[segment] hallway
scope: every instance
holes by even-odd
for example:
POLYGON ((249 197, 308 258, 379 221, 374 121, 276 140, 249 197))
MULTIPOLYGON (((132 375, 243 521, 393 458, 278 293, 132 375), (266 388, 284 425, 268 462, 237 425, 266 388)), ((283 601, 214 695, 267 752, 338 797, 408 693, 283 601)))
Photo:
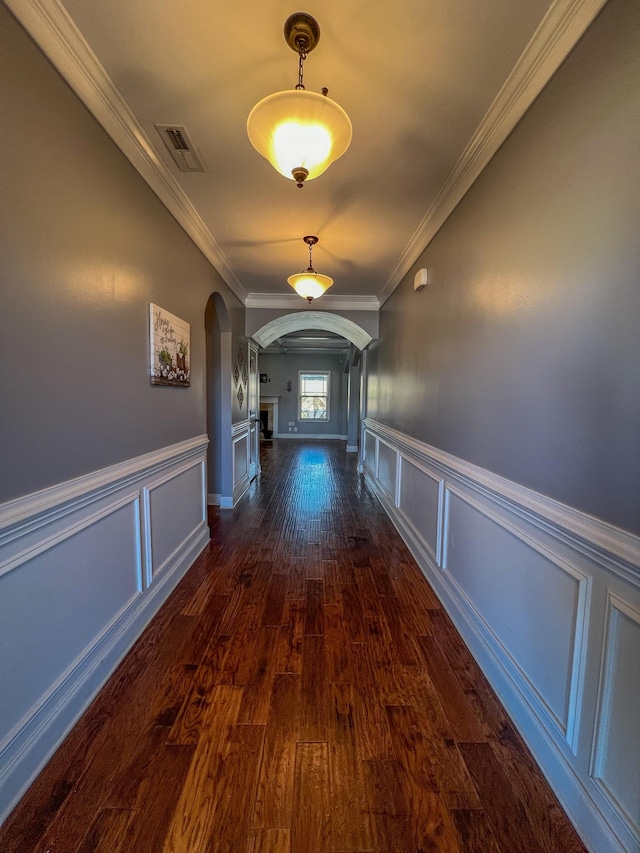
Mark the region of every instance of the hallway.
POLYGON ((356 472, 356 455, 345 455, 343 442, 279 441, 262 446, 262 476, 234 512, 211 512, 212 541, 0 831, 2 853, 192 853, 208 851, 291 853, 365 851, 410 853, 577 853, 584 849, 529 754, 374 495, 356 472))

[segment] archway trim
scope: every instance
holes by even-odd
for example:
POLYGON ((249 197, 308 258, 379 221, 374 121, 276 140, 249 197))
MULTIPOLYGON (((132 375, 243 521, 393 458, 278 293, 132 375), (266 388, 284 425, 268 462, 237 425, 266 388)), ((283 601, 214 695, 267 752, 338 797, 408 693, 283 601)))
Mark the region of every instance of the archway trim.
POLYGON ((253 339, 262 347, 267 347, 276 339, 291 332, 315 329, 333 332, 344 337, 361 350, 365 349, 372 341, 372 337, 360 326, 354 322, 342 316, 326 312, 314 311, 305 311, 285 315, 275 319, 266 324, 253 334, 253 339))

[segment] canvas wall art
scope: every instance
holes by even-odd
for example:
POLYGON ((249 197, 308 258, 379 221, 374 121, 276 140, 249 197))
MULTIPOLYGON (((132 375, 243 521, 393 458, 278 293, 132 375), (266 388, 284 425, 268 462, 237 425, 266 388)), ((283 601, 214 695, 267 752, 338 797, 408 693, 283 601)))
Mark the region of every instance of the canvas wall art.
POLYGON ((151 384, 158 385, 185 387, 190 386, 190 324, 154 304, 150 304, 150 350, 151 384))

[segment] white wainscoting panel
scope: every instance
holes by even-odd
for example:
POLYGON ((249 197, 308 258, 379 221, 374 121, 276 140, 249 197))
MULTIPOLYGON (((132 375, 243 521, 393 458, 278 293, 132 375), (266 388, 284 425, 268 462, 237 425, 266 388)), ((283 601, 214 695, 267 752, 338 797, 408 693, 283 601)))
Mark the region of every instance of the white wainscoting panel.
POLYGON ((638 733, 640 726, 640 610, 610 591, 608 595, 605 639, 599 689, 599 709, 596 731, 592 775, 611 804, 623 814, 640 847, 640 737, 638 733), (627 733, 636 731, 636 737, 629 738, 627 733))
POLYGON ((383 441, 379 441, 378 446, 378 456, 377 481, 383 487, 394 504, 396 503, 397 471, 398 461, 398 456, 396 450, 383 441))
POLYGON ((36 704, 52 687, 52 672, 63 677, 85 649, 93 645, 101 632, 141 594, 139 514, 139 501, 136 495, 109 505, 81 522, 71 524, 44 543, 45 548, 34 554, 28 550, 18 565, 0 578, 0 684, 12 686, 0 692, 0 718, 5 736, 32 714, 36 704), (69 597, 74 599, 75 619, 69 620, 69 597))
POLYGON ((575 694, 580 654, 583 635, 575 629, 585 625, 584 607, 588 589, 588 578, 495 513, 485 510, 482 504, 449 486, 446 491, 445 516, 445 554, 443 565, 470 609, 479 620, 489 639, 514 669, 512 676, 524 680, 527 689, 536 698, 565 737, 570 741, 569 722, 570 699, 575 694))
POLYGON ((640 753, 640 539, 374 421, 364 419, 361 466, 385 508, 521 732, 591 853, 640 853, 639 821, 640 753))
POLYGON ((402 457, 399 491, 399 508, 415 532, 423 539, 431 557, 438 566, 441 561, 441 545, 442 493, 444 482, 441 476, 422 465, 402 457))
POLYGON ((363 464, 367 469, 376 479, 378 470, 377 465, 377 453, 378 443, 376 438, 370 431, 365 431, 364 436, 364 455, 363 464))
POLYGON ((236 485, 242 482, 248 475, 248 434, 234 439, 233 443, 234 453, 234 492, 236 485))
POLYGON ((166 569, 187 544, 190 538, 197 534, 202 524, 207 520, 205 502, 198 503, 193 500, 193 494, 205 494, 206 488, 205 466, 203 460, 196 459, 159 478, 144 489, 146 530, 148 531, 147 554, 147 584, 150 585, 160 572, 166 569))
POLYGON ((207 436, 199 436, 0 506, 0 817, 2 821, 208 541, 205 475, 207 436))
POLYGON ((249 441, 250 423, 247 419, 232 425, 232 448, 233 458, 232 462, 233 478, 233 494, 228 497, 222 497, 220 503, 221 508, 230 509, 236 506, 250 485, 249 475, 250 449, 249 441))

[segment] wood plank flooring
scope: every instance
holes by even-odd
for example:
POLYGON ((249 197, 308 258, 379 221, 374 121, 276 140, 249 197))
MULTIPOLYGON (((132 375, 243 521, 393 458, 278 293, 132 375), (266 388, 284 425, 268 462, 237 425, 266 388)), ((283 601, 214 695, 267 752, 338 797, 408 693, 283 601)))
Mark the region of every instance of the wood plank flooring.
POLYGON ((277 441, 262 447, 263 474, 236 510, 211 512, 212 541, 0 830, 0 850, 7 853, 389 853, 580 853, 585 850, 509 720, 438 601, 340 442, 277 441))

